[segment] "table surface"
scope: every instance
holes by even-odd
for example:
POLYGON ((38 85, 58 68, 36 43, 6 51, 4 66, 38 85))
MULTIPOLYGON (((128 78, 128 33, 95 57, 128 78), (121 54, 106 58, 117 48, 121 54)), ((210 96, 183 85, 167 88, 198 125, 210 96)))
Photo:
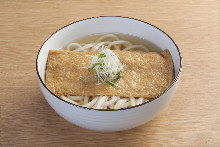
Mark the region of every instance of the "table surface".
POLYGON ((199 146, 203 145, 208 146, 216 146, 220 145, 220 81, 219 74, 220 70, 219 66, 220 62, 220 26, 219 1, 215 0, 186 0, 182 1, 170 0, 166 2, 159 0, 123 0, 119 1, 111 0, 85 0, 65 1, 58 0, 52 1, 29 1, 25 0, 15 1, 10 0, 6 1, 1 0, 0 3, 0 64, 1 118, 0 124, 1 130, 1 146, 99 146, 157 146, 186 145, 199 146), (174 97, 168 106, 157 116, 149 122, 141 126, 127 131, 107 133, 91 131, 73 125, 63 119, 48 105, 41 92, 38 83, 35 68, 35 61, 38 51, 45 40, 54 32, 60 28, 72 22, 90 17, 101 16, 111 16, 125 16, 140 19, 155 25, 166 32, 174 39, 180 50, 183 58, 183 71, 179 87, 174 97))

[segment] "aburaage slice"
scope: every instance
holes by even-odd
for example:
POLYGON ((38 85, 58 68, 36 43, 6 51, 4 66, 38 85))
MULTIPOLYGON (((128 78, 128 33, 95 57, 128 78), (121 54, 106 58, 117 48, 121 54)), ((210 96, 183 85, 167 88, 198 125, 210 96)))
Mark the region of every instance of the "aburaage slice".
POLYGON ((50 50, 49 52, 46 70, 46 84, 48 88, 58 96, 63 95, 89 96, 104 95, 113 95, 129 97, 137 97, 152 98, 158 95, 164 91, 172 82, 174 78, 174 74, 172 58, 168 50, 164 50, 164 51, 160 53, 154 52, 143 53, 128 51, 114 51, 119 58, 121 63, 125 65, 123 75, 121 79, 116 83, 121 87, 112 86, 105 84, 98 85, 97 78, 95 75, 95 69, 88 73, 88 67, 90 66, 91 56, 98 54, 98 51, 88 52, 77 52, 61 50, 50 50))

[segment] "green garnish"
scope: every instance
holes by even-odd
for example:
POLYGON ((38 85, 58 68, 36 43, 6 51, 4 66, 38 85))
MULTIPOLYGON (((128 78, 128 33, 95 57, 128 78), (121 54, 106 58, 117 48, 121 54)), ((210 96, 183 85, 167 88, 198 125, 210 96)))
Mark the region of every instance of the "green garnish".
POLYGON ((102 53, 98 55, 98 59, 105 57, 106 57, 105 53, 102 53))
POLYGON ((114 83, 108 82, 110 81, 105 81, 105 83, 107 83, 109 85, 114 86, 114 83))
POLYGON ((116 74, 117 76, 116 80, 115 78, 115 83, 122 77, 121 72, 121 71, 116 74))
POLYGON ((98 55, 94 56, 91 62, 91 66, 88 69, 89 72, 94 69, 96 70, 98 81, 98 83, 105 83, 109 85, 114 86, 114 85, 119 86, 115 83, 122 77, 122 71, 125 71, 123 70, 124 64, 123 66, 115 53, 109 49, 105 49, 107 48, 103 49, 102 50, 98 55))
POLYGON ((101 59, 100 61, 97 62, 99 63, 94 63, 91 68, 90 66, 88 69, 88 71, 91 71, 94 67, 95 69, 95 66, 99 65, 101 68, 102 70, 104 65, 105 65, 101 59))
POLYGON ((91 66, 93 67, 88 68, 88 71, 90 71, 96 66, 100 64, 98 63, 96 63, 91 66))

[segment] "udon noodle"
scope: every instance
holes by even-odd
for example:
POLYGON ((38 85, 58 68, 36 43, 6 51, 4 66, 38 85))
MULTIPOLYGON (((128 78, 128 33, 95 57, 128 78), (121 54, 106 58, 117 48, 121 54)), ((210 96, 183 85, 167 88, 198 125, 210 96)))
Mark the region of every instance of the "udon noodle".
MULTIPOLYGON (((132 97, 109 96, 77 96, 65 95, 67 96, 62 95, 61 98, 71 103, 85 107, 89 108, 100 109, 118 109, 123 108, 130 107, 141 104, 148 101, 148 99, 141 97, 136 98, 132 97)), ((113 34, 105 34, 98 38, 95 42, 96 43, 87 43, 89 44, 83 43, 76 43, 74 42, 67 45, 64 49, 69 51, 80 52, 96 51, 101 49, 104 46, 112 50, 133 51, 145 52, 149 52, 149 50, 146 46, 142 45, 136 45, 130 42, 125 40, 121 40, 117 35, 113 34)))

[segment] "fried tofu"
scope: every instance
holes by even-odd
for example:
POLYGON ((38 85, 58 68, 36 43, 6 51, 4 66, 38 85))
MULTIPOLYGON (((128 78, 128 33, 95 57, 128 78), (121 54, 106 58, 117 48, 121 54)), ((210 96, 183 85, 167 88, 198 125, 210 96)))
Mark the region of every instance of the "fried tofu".
POLYGON ((118 87, 109 85, 104 83, 102 84, 98 84, 98 80, 96 76, 96 72, 97 71, 93 70, 89 72, 88 69, 93 56, 98 54, 98 51, 86 52, 77 52, 61 50, 50 50, 48 56, 47 64, 46 69, 46 79, 45 77, 46 86, 54 93, 59 96, 63 95, 84 96, 95 96, 100 95, 130 97, 136 97, 153 98, 157 96, 167 89, 173 81, 174 77, 174 70, 172 58, 169 51, 165 49, 162 53, 155 52, 151 52, 143 53, 128 51, 114 51, 123 65, 125 65, 124 70, 121 77, 117 82, 118 87))

